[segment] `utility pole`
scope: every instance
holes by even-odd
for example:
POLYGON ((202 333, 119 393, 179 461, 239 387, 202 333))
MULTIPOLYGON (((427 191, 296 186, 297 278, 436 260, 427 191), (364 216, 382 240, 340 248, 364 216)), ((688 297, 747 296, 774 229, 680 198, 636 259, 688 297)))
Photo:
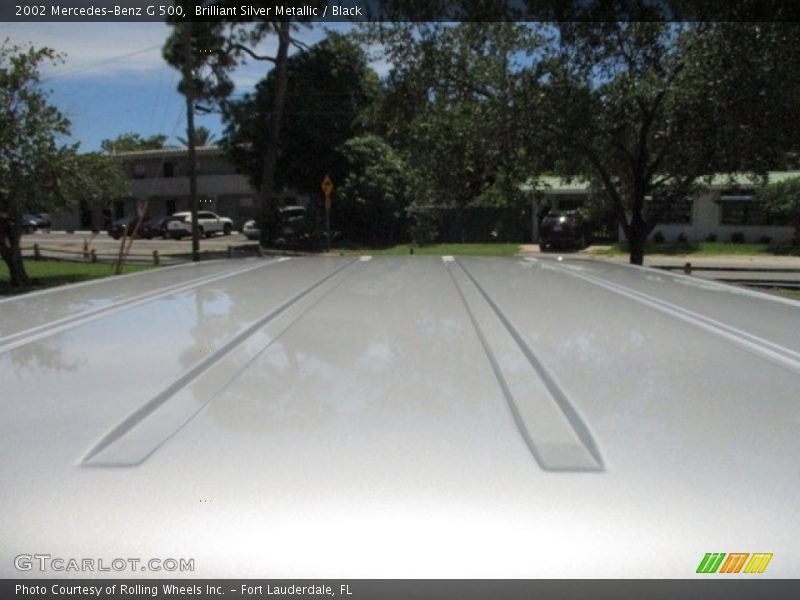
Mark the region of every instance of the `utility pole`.
POLYGON ((185 54, 182 71, 185 88, 187 123, 187 136, 188 146, 190 201, 192 240, 192 261, 199 261, 198 200, 195 137, 194 112, 194 64, 195 58, 193 50, 192 37, 193 25, 191 19, 184 24, 185 38, 185 54))

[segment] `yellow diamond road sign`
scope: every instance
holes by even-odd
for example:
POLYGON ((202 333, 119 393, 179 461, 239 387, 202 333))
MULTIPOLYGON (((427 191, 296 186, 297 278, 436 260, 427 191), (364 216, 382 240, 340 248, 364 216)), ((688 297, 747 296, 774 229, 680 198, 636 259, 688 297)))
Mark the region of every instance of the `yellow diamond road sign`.
POLYGON ((330 196, 334 188, 333 182, 327 174, 321 183, 321 188, 325 196, 328 197, 330 196))

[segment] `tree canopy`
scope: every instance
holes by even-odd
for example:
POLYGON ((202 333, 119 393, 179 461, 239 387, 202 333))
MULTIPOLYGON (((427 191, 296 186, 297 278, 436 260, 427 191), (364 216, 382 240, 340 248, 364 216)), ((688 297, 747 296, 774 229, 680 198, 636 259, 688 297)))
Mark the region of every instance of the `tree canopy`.
POLYGON ((645 22, 599 21, 522 24, 494 23, 443 25, 396 23, 371 28, 370 35, 385 46, 388 59, 396 66, 388 84, 410 100, 398 113, 403 121, 390 129, 390 139, 421 173, 420 191, 427 204, 469 206, 479 202, 500 203, 513 197, 514 190, 544 171, 588 181, 614 211, 631 247, 631 262, 642 264, 645 240, 663 213, 693 194, 700 183, 715 173, 749 172, 755 180, 769 169, 781 166, 798 145, 798 120, 792 116, 800 104, 800 43, 790 23, 677 23, 653 18, 645 22))
POLYGON ((109 154, 142 150, 159 149, 164 148, 167 140, 168 136, 161 134, 155 134, 148 137, 144 137, 137 133, 130 132, 119 135, 114 139, 104 139, 101 143, 101 148, 104 153, 109 154))
MULTIPOLYGON (((267 128, 268 134, 261 161, 261 172, 258 182, 262 244, 276 233, 278 227, 277 208, 273 201, 276 171, 288 82, 288 62, 290 47, 307 48, 292 35, 296 28, 308 20, 308 15, 295 18, 289 15, 273 19, 243 22, 237 17, 210 22, 183 22, 177 17, 169 20, 174 30, 164 48, 164 56, 169 63, 182 71, 183 75, 179 89, 187 98, 189 124, 193 119, 193 97, 224 103, 233 90, 230 73, 241 64, 249 60, 263 61, 273 66, 272 75, 276 81, 267 128), (274 55, 258 54, 254 48, 264 39, 273 34, 278 42, 274 55)), ((322 6, 322 0, 290 0, 286 5, 292 7, 322 6)), ((271 10, 274 4, 266 0, 256 0, 250 5, 271 10)), ((233 3, 228 0, 212 0, 204 5, 224 7, 233 3)), ((179 0, 179 4, 194 6, 193 2, 179 0)))
POLYGON ((112 158, 96 153, 78 155, 78 145, 68 143, 69 121, 49 100, 39 83, 39 68, 42 63, 60 60, 60 56, 50 48, 37 48, 3 45, 0 49, 0 163, 0 254, 8 267, 12 286, 26 286, 31 283, 25 271, 20 245, 21 235, 21 213, 51 211, 66 208, 82 200, 92 207, 103 206, 112 198, 124 194, 128 184, 120 168, 112 158))
MULTIPOLYGON (((363 110, 377 99, 380 90, 377 77, 367 64, 366 56, 360 46, 345 36, 334 33, 308 50, 291 56, 288 62, 287 106, 285 110, 279 149, 275 183, 276 191, 288 186, 306 192, 319 190, 319 183, 326 174, 338 180, 344 173, 342 158, 334 150, 353 135, 359 128, 358 120, 363 110)), ((255 92, 223 104, 223 118, 226 125, 225 146, 240 169, 250 177, 257 186, 261 184, 262 162, 266 147, 269 143, 269 125, 276 85, 274 70, 256 86, 255 92)))
POLYGON ((614 207, 631 249, 631 263, 642 263, 645 240, 664 213, 676 202, 691 196, 699 183, 717 173, 749 172, 756 178, 778 163, 797 142, 796 132, 778 124, 789 118, 797 99, 796 66, 782 62, 788 49, 785 26, 738 24, 619 23, 560 23, 557 37, 540 66, 527 71, 527 111, 539 115, 537 127, 531 134, 531 143, 560 155, 557 165, 564 176, 580 176, 594 183, 614 207))
POLYGON ((406 241, 408 227, 408 209, 414 194, 415 178, 408 165, 384 138, 373 134, 367 134, 348 139, 337 149, 337 153, 345 160, 346 174, 340 183, 336 207, 333 217, 333 226, 346 240, 375 245, 390 244, 406 241))
MULTIPOLYGON (((194 142, 196 146, 204 146, 209 145, 214 141, 215 135, 207 128, 203 126, 197 126, 194 131, 194 142)), ((187 138, 177 137, 178 141, 184 146, 188 146, 189 142, 187 138)))
POLYGON ((769 212, 787 217, 795 228, 794 235, 794 243, 800 243, 800 177, 794 177, 769 184, 758 190, 756 196, 758 201, 762 202, 769 212))
POLYGON ((20 247, 21 225, 20 219, 22 211, 54 207, 62 198, 63 183, 68 171, 65 167, 75 148, 62 141, 69 132, 69 121, 51 104, 39 85, 39 68, 42 63, 60 60, 60 56, 50 48, 23 47, 4 43, 0 48, 0 254, 8 267, 12 286, 24 286, 30 283, 22 262, 20 247))

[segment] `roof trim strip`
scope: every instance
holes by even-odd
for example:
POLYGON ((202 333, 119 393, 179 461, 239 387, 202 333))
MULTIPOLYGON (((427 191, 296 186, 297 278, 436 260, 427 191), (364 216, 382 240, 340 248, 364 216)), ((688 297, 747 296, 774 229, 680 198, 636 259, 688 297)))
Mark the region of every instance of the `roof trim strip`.
POLYGON ((800 353, 740 329, 700 314, 696 312, 622 285, 609 282, 588 274, 577 272, 571 268, 547 260, 549 264, 544 268, 552 268, 635 301, 690 324, 733 343, 740 347, 773 363, 796 372, 800 372, 800 353))
POLYGON ((510 408, 519 431, 542 470, 562 472, 605 471, 603 460, 588 428, 577 413, 566 393, 538 358, 517 329, 466 267, 457 260, 444 262, 449 274, 464 305, 510 408), (527 364, 530 368, 518 368, 522 364, 527 364))
POLYGON ((206 406, 298 319, 326 296, 346 278, 339 275, 358 260, 352 259, 300 291, 232 338, 216 351, 197 363, 163 390, 130 414, 98 441, 80 461, 82 467, 132 467, 141 464, 206 406), (239 353, 231 364, 244 365, 231 374, 226 359, 235 353, 239 353))
POLYGON ((0 354, 70 329, 96 319, 118 311, 136 306, 173 294, 190 290, 197 287, 279 263, 291 259, 287 257, 281 258, 220 273, 214 273, 186 281, 159 288, 153 291, 140 294, 102 306, 71 315, 0 338, 0 354))

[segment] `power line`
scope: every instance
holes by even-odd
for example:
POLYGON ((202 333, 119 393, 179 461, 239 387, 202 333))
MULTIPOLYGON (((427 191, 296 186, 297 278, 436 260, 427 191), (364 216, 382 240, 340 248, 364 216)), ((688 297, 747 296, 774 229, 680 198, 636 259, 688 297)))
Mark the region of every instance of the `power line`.
POLYGON ((138 55, 157 49, 162 48, 161 44, 142 49, 118 56, 79 67, 70 71, 62 72, 51 77, 42 80, 42 83, 47 83, 64 77, 91 70, 101 66, 138 55))
POLYGON ((159 75, 158 80, 156 86, 155 95, 154 99, 149 123, 150 129, 152 129, 154 119, 154 115, 161 114, 161 110, 157 112, 157 108, 159 104, 161 94, 161 90, 163 78, 167 66, 165 61, 161 67, 159 71, 159 75))

